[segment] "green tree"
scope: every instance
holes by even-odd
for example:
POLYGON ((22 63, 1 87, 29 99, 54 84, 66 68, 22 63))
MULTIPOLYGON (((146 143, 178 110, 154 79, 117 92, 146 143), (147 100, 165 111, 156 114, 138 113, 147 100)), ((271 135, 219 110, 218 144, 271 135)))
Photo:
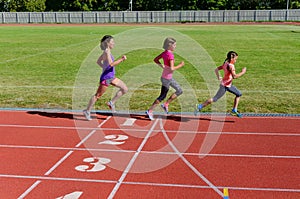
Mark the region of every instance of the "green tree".
POLYGON ((46 10, 49 11, 89 11, 100 10, 101 6, 100 6, 102 2, 101 1, 93 0, 46 0, 46 10))
POLYGON ((7 2, 4 0, 0 0, 0 11, 2 12, 6 12, 7 10, 7 2))
MULTIPOLYGON (((132 7, 134 11, 152 11, 175 10, 245 10, 268 9, 286 9, 287 0, 234 0, 236 1, 228 0, 133 0, 132 3, 133 3, 132 7)), ((130 0, 59 0, 0 0, 0 11, 8 12, 13 11, 17 12, 26 11, 30 12, 49 11, 123 11, 128 10, 130 0)), ((289 0, 289 9, 300 9, 300 0, 289 0)))
POLYGON ((186 1, 178 0, 169 0, 168 4, 168 8, 171 10, 197 10, 197 0, 184 0, 186 1))
POLYGON ((47 0, 6 0, 5 2, 6 8, 7 6, 7 11, 12 12, 40 12, 45 11, 46 6, 45 5, 45 1, 47 0))
MULTIPOLYGON (((168 7, 165 5, 169 4, 167 2, 170 0, 133 0, 133 10, 142 11, 155 11, 164 10, 168 10, 168 7)), ((129 4, 129 1, 128 2, 129 4)))
MULTIPOLYGON (((197 8, 197 9, 204 10, 225 10, 223 9, 232 10, 247 10, 268 9, 286 9, 287 0, 239 0, 235 1, 229 0, 198 0, 196 4, 197 8)), ((300 1, 298 0, 289 0, 289 4, 290 4, 289 8, 292 9, 298 9, 300 6, 299 7, 300 1)))
POLYGON ((41 12, 45 11, 46 8, 45 4, 46 0, 26 0, 24 4, 25 6, 26 11, 31 12, 41 12))
POLYGON ((292 1, 290 8, 293 9, 299 9, 300 7, 300 1, 298 0, 296 1, 292 1))

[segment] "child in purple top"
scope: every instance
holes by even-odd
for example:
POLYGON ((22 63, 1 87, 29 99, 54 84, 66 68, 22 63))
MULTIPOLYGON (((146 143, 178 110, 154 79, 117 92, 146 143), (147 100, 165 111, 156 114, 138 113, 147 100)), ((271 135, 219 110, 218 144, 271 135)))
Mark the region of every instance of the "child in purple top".
POLYGON ((89 102, 87 107, 83 112, 87 120, 91 120, 91 118, 90 113, 92 108, 96 102, 105 92, 109 85, 112 85, 116 87, 120 88, 118 92, 116 94, 111 101, 107 102, 108 107, 114 112, 115 111, 115 107, 114 105, 117 100, 128 91, 128 89, 125 83, 121 80, 115 77, 115 66, 127 59, 126 58, 125 54, 119 59, 115 61, 113 56, 111 53, 111 49, 113 49, 115 44, 114 41, 113 37, 109 35, 105 35, 101 40, 100 48, 104 51, 103 52, 100 56, 97 61, 97 63, 101 68, 102 66, 103 71, 100 78, 100 83, 98 88, 96 94, 92 96, 89 102))
POLYGON ((167 114, 168 112, 168 105, 175 99, 180 95, 183 93, 181 88, 179 84, 175 81, 172 76, 174 71, 184 66, 184 62, 182 61, 179 65, 175 66, 174 65, 175 61, 174 60, 173 50, 174 51, 176 47, 176 40, 173 38, 166 38, 164 42, 163 48, 166 50, 160 54, 156 57, 155 56, 154 62, 163 69, 161 80, 162 84, 160 96, 154 101, 152 105, 146 112, 146 113, 150 120, 154 120, 153 115, 153 109, 162 101, 166 98, 170 86, 176 90, 169 98, 166 102, 161 105, 161 106, 167 114), (160 59, 163 59, 164 63, 165 64, 161 64, 160 59))
MULTIPOLYGON (((102 65, 101 62, 101 61, 99 58, 97 62, 98 64, 98 65, 102 67, 103 71, 100 78, 100 83, 108 86, 107 82, 106 81, 110 79, 112 79, 112 81, 115 77, 115 67, 111 66, 108 62, 108 60, 105 60, 102 65), (98 62, 99 60, 99 64, 98 62)), ((112 54, 110 54, 112 62, 114 62, 114 58, 112 54)))

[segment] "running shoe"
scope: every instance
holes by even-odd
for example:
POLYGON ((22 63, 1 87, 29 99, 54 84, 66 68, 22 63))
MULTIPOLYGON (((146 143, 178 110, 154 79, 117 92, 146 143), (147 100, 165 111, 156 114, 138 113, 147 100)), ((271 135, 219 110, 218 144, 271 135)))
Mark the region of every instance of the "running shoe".
POLYGON ((164 105, 166 104, 161 104, 161 108, 165 111, 166 114, 168 114, 168 106, 164 105))
POLYGON ((196 109, 195 107, 194 115, 197 116, 200 111, 201 113, 202 108, 203 108, 202 104, 196 104, 196 109))
POLYGON ((237 111, 233 110, 229 113, 233 116, 237 116, 236 117, 242 118, 242 115, 237 111))
POLYGON ((116 112, 115 109, 115 105, 111 102, 113 101, 109 101, 108 103, 107 101, 107 105, 112 112, 116 112))
POLYGON ((91 113, 86 110, 84 110, 83 113, 85 117, 88 121, 91 121, 92 119, 90 114, 91 113))
POLYGON ((150 120, 154 120, 153 113, 151 111, 150 113, 148 109, 146 112, 145 112, 150 120))

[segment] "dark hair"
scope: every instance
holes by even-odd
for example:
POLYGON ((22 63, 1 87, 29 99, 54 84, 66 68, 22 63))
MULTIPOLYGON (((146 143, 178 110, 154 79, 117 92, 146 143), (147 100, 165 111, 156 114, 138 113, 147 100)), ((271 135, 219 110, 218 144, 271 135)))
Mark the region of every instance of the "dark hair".
POLYGON ((239 55, 237 53, 233 51, 229 51, 227 54, 227 56, 225 60, 226 63, 226 61, 230 62, 231 60, 232 59, 236 57, 237 56, 239 55))
POLYGON ((104 37, 101 39, 100 47, 103 51, 104 50, 107 48, 107 44, 113 37, 110 35, 104 35, 106 36, 102 36, 104 37))

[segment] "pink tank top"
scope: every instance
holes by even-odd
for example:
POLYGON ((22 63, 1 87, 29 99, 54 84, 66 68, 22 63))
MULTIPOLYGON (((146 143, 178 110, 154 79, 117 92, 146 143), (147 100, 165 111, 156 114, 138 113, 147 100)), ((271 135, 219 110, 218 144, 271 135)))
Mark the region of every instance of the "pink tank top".
POLYGON ((168 50, 166 50, 162 53, 162 57, 164 62, 164 66, 165 66, 162 73, 162 78, 167 79, 172 79, 172 77, 173 71, 171 70, 170 63, 171 60, 174 60, 174 56, 172 52, 168 50))
POLYGON ((224 71, 224 76, 222 80, 221 84, 226 87, 230 87, 232 83, 233 77, 231 71, 234 71, 235 69, 234 65, 229 63, 230 62, 225 62, 222 66, 222 67, 224 71))

